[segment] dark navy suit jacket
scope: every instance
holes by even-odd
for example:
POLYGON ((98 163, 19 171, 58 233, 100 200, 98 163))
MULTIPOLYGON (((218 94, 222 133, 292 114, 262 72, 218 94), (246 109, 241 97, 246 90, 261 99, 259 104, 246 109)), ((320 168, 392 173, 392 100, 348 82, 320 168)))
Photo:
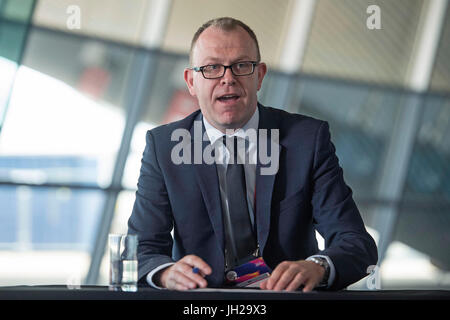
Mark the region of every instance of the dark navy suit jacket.
MULTIPOLYGON (((261 164, 258 157, 256 180, 255 218, 257 238, 263 258, 272 269, 282 261, 304 259, 315 254, 322 254, 330 257, 335 267, 336 275, 331 289, 341 289, 365 276, 368 266, 377 263, 377 250, 374 241, 366 231, 361 217, 352 197, 352 190, 346 185, 330 136, 328 123, 307 116, 290 113, 258 104, 260 114, 259 129, 268 129, 270 140, 270 129, 279 129, 279 171, 274 175, 261 175, 261 164), (319 252, 315 234, 315 229, 325 238, 325 250, 319 252)), ((179 128, 188 130, 194 139, 194 120, 199 118, 199 110, 182 120, 155 128, 147 132, 146 141, 133 211, 128 223, 129 233, 137 234, 139 239, 138 254, 138 266, 139 282, 144 283, 147 274, 161 264, 176 261, 189 254, 197 255, 207 262, 214 272, 206 278, 209 287, 223 286, 224 274, 224 231, 218 177, 215 164, 174 164, 171 158, 172 148, 181 141, 171 141, 172 132, 179 128)), ((203 141, 204 148, 210 141, 203 141)))

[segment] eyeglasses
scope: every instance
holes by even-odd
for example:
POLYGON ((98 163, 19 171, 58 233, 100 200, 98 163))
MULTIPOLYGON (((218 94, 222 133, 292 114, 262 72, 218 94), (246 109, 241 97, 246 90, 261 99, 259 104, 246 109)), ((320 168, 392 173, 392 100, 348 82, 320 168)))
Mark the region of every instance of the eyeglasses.
POLYGON ((188 68, 197 72, 202 72, 203 77, 206 79, 215 79, 223 77, 226 71, 226 69, 230 68, 233 75, 236 76, 244 76, 253 74, 255 68, 260 62, 248 61, 240 61, 242 62, 237 62, 227 66, 220 64, 215 64, 207 65, 199 67, 188 68))

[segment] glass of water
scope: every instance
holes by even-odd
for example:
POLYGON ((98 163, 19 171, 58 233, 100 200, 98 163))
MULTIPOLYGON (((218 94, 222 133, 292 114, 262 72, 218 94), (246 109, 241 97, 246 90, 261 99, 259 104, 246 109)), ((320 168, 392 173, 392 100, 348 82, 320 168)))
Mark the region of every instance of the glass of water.
POLYGON ((109 273, 109 286, 110 290, 125 291, 137 291, 137 246, 138 242, 137 235, 133 235, 109 234, 110 275, 109 273))

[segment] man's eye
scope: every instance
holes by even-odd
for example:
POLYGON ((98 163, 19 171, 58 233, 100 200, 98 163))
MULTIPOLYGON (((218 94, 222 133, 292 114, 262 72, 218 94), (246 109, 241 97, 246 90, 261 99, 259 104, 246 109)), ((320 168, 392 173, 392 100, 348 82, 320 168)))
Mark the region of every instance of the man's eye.
POLYGON ((208 71, 212 71, 216 70, 220 68, 220 65, 208 65, 204 68, 208 71))
POLYGON ((243 62, 241 63, 237 63, 235 67, 237 71, 238 70, 249 70, 247 69, 251 68, 251 64, 247 62, 243 62))

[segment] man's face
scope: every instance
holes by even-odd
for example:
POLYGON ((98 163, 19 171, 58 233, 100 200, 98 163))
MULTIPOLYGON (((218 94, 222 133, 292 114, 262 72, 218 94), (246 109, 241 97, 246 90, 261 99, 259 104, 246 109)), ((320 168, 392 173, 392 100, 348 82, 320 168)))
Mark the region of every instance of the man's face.
MULTIPOLYGON (((201 73, 185 68, 184 75, 190 94, 198 98, 199 105, 202 113, 212 125, 223 132, 227 129, 239 129, 251 118, 257 106, 257 92, 260 88, 267 69, 265 63, 260 63, 255 69, 253 74, 244 76, 234 76, 228 67, 223 77, 216 79, 205 79, 201 73)), ((236 62, 245 61, 257 61, 257 51, 255 42, 243 28, 239 27, 230 31, 224 31, 214 27, 209 27, 199 36, 192 53, 192 64, 196 67, 212 64, 230 65, 236 62)))

